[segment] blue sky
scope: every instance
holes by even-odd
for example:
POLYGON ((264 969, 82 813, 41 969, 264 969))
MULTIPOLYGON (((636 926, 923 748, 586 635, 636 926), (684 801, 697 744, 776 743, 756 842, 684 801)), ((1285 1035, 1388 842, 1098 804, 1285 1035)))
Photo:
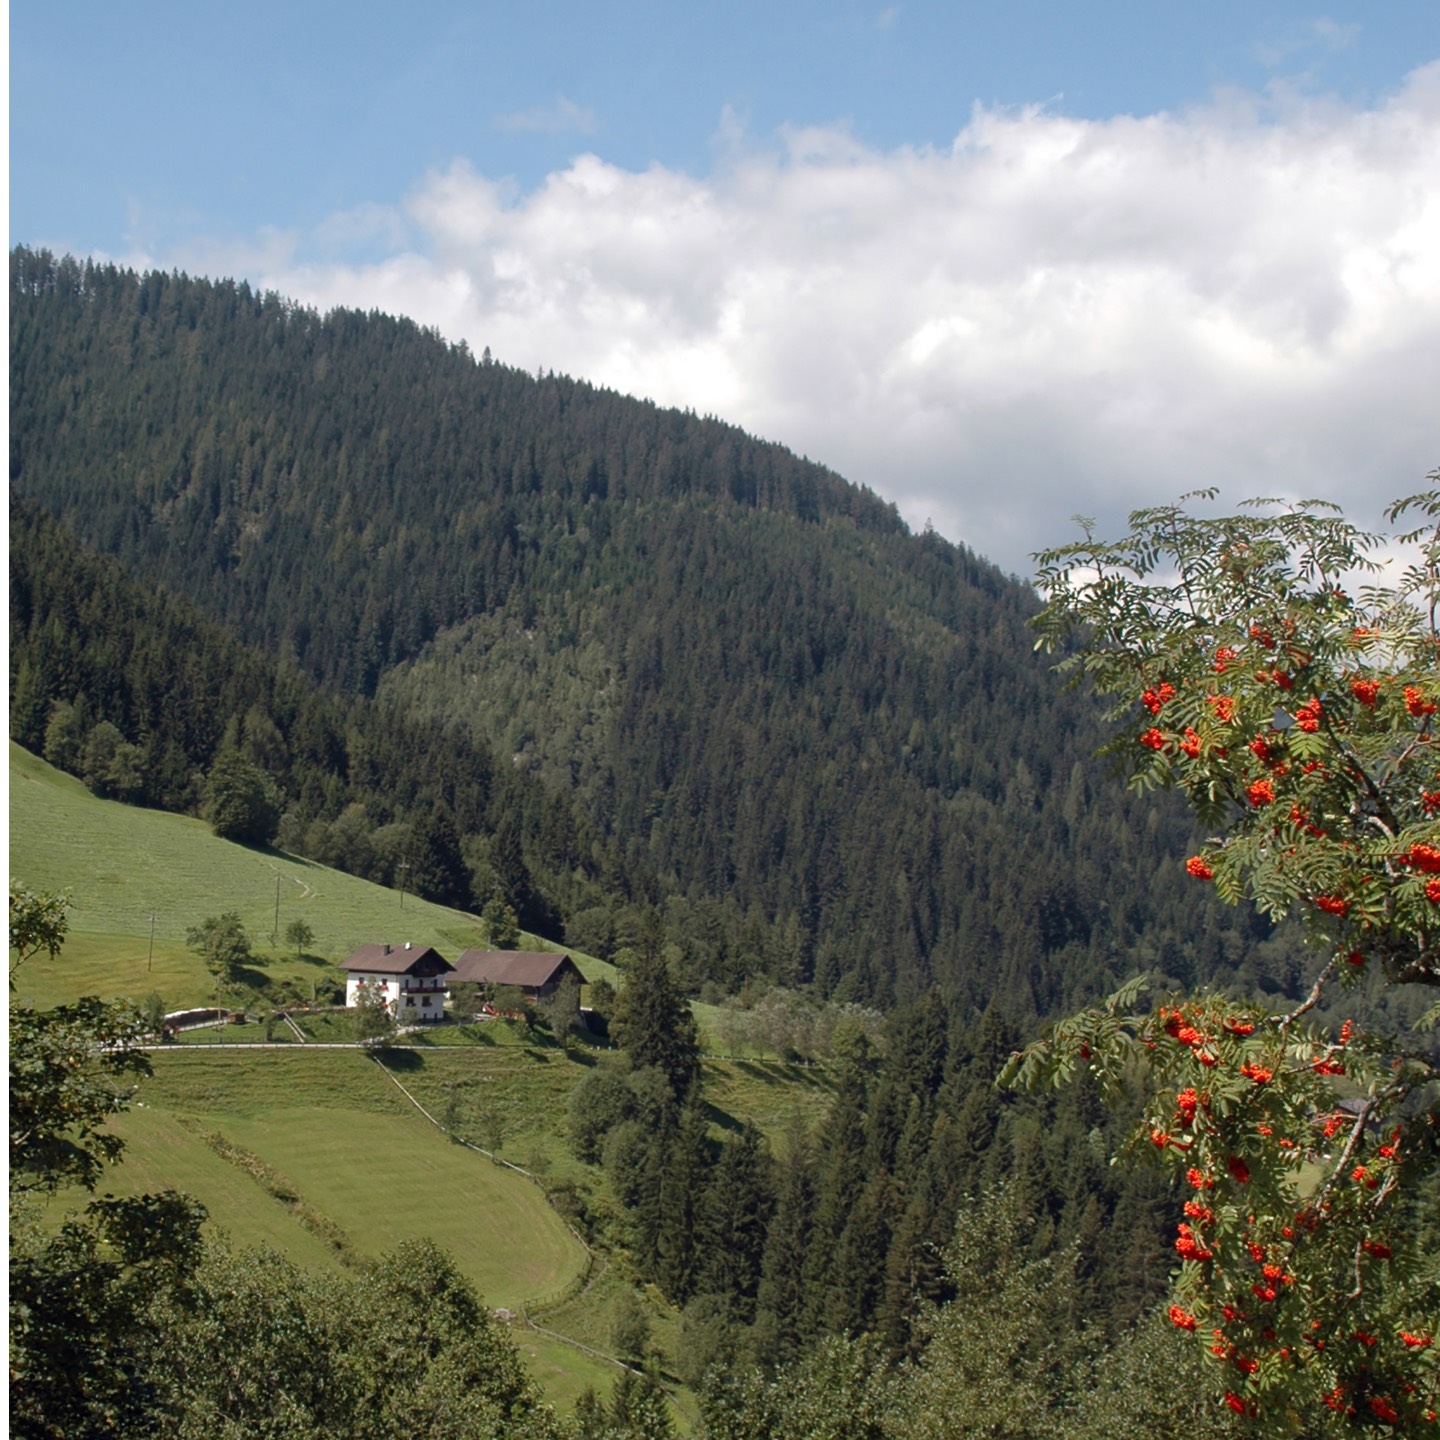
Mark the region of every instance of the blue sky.
POLYGON ((11 240, 136 264, 240 276, 312 303, 398 309, 525 368, 547 367, 727 418, 826 462, 1021 574, 1030 550, 1067 538, 1072 510, 1116 523, 1129 507, 1210 482, 1232 493, 1322 493, 1372 513, 1440 463, 1434 396, 1440 384, 1440 5, 1428 4, 1048 3, 546 4, 31 4, 10 8, 11 240))

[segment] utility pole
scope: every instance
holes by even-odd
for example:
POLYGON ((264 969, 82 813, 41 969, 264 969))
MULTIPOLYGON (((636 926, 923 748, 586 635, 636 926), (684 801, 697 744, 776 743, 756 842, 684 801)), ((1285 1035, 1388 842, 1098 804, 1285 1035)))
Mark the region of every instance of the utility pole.
POLYGON ((281 876, 277 872, 276 879, 276 887, 274 921, 272 929, 272 945, 278 942, 278 922, 280 901, 281 881, 281 876))
POLYGON ((400 874, 400 908, 403 912, 405 893, 405 872, 409 868, 408 862, 403 860, 397 864, 397 869, 400 874))
POLYGON ((155 929, 156 916, 153 911, 150 917, 150 927, 149 950, 147 958, 147 973, 150 973, 153 963, 153 949, 155 929))

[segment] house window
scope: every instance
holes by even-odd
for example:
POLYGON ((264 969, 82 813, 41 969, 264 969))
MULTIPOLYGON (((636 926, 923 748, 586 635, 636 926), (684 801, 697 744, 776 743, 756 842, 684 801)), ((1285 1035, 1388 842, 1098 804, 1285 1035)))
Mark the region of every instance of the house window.
POLYGON ((414 997, 407 997, 405 1002, 407 1007, 412 1008, 414 1007, 414 997))
POLYGON ((431 1004, 431 997, 427 995, 422 997, 422 1006, 428 1008, 431 1004))

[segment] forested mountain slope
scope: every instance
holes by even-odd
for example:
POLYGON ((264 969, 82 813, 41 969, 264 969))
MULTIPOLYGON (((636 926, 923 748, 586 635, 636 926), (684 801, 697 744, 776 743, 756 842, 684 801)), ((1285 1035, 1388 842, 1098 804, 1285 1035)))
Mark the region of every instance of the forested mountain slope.
MULTIPOLYGON (((736 989, 750 972, 884 1004, 918 997, 935 981, 976 1006, 997 995, 1018 1014, 1049 1011, 1146 964, 1189 981, 1255 959, 1258 928, 1177 884, 1185 825, 1130 805, 1096 775, 1094 709, 1058 686, 1026 633, 1031 593, 961 547, 908 532, 893 509, 829 472, 717 421, 666 411, 560 377, 535 378, 446 344, 408 321, 338 310, 325 317, 240 285, 126 272, 16 250, 11 261, 11 488, 142 581, 181 592, 213 619, 329 688, 439 723, 584 813, 585 840, 552 904, 572 941, 604 955, 625 942, 619 901, 660 903, 682 979, 736 989)), ((317 784, 285 796, 293 837, 336 820, 349 792, 317 784)))
POLYGON ((494 762, 488 748, 434 722, 410 717, 363 697, 331 695, 292 665, 278 662, 201 616, 190 602, 132 579, 113 560, 95 555, 42 513, 13 499, 10 509, 10 736, 81 778, 99 795, 161 809, 193 813, 202 803, 206 776, 228 749, 264 770, 286 807, 279 838, 284 847, 388 886, 404 883, 441 903, 467 907, 488 876, 510 894, 531 897, 536 886, 521 856, 527 850, 542 887, 566 898, 565 881, 588 860, 593 837, 566 797, 548 794, 533 777, 494 762), (467 859, 460 849, 462 835, 472 837, 467 859))

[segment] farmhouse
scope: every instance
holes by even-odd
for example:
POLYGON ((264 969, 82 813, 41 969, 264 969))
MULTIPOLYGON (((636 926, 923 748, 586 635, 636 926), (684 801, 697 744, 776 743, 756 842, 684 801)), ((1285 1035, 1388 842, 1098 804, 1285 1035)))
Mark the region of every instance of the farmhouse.
POLYGON ((463 952, 454 965, 453 978, 454 982, 513 987, 522 992, 526 1000, 533 1003, 551 997, 568 978, 578 987, 584 983, 583 974, 567 954, 559 953, 504 951, 488 951, 471 949, 463 952))
POLYGON ((401 946, 393 946, 387 943, 362 945, 341 964, 349 973, 346 986, 346 1006, 355 1007, 362 995, 381 994, 400 1024, 438 1022, 443 1019, 446 994, 445 976, 455 968, 431 946, 415 947, 408 942, 401 946))

